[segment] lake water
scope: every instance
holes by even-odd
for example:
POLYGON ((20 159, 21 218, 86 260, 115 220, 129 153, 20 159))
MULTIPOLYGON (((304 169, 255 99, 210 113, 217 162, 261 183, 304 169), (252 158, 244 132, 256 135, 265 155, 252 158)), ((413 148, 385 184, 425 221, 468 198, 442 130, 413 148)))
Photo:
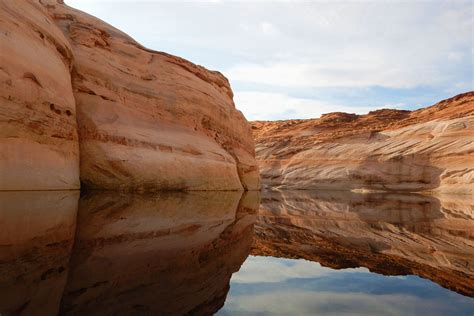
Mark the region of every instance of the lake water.
POLYGON ((302 191, 249 193, 229 192, 162 193, 146 195, 105 192, 80 193, 75 191, 52 192, 0 192, 0 315, 185 315, 390 315, 474 315, 474 203, 472 197, 454 196, 434 197, 410 194, 359 194, 344 192, 310 192, 302 191))

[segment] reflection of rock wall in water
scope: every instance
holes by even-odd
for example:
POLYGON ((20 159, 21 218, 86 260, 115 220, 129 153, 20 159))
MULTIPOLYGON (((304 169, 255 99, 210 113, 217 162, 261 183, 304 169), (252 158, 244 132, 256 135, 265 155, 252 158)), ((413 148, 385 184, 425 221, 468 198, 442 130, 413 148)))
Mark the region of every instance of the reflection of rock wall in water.
POLYGON ((81 197, 78 219, 78 229, 71 264, 71 270, 62 302, 61 312, 69 314, 104 315, 131 314, 136 313, 178 315, 189 313, 196 314, 212 314, 223 305, 229 286, 230 275, 238 269, 250 251, 255 211, 259 204, 257 193, 242 194, 237 192, 197 192, 192 194, 182 193, 162 193, 152 196, 118 195, 114 193, 102 193, 81 197))
POLYGON ((98 192, 82 196, 78 207, 79 192, 0 192, 0 315, 30 315, 81 314, 107 315, 112 314, 212 314, 223 305, 228 290, 231 273, 238 270, 250 251, 256 210, 259 203, 258 192, 224 192, 164 193, 152 195, 130 195, 107 192, 98 192))
POLYGON ((77 207, 79 192, 69 191, 53 191, 49 192, 0 192, 0 315, 56 315, 59 310, 59 305, 64 287, 66 282, 69 260, 74 238, 77 207))
POLYGON ((418 195, 394 194, 361 194, 338 192, 287 191, 283 193, 275 192, 265 194, 262 198, 262 203, 255 227, 256 239, 251 253, 258 255, 268 255, 311 260, 333 268, 366 267, 377 273, 393 275, 415 274, 432 280, 443 286, 464 294, 474 296, 474 215, 472 211, 474 203, 472 199, 457 200, 451 197, 445 200, 418 195))

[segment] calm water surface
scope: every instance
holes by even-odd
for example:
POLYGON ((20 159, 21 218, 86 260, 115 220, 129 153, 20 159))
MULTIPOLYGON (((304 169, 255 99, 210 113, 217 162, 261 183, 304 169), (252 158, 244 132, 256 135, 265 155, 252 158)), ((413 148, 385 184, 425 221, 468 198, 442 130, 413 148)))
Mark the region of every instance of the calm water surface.
POLYGON ((53 192, 0 192, 0 315, 185 315, 393 315, 474 315, 474 203, 471 197, 447 196, 440 198, 417 195, 385 194, 362 194, 335 192, 288 192, 252 193, 224 192, 162 193, 150 195, 136 195, 105 192, 82 193, 71 191, 53 192))

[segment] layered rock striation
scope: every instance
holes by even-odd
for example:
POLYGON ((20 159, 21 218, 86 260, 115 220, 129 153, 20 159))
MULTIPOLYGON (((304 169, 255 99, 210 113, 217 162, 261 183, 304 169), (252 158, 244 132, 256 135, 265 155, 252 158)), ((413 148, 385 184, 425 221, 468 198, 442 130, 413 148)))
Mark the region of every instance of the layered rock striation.
POLYGON ((74 242, 79 195, 79 191, 54 191, 46 192, 0 192, 0 257, 0 314, 5 315, 58 315, 59 307, 67 279, 69 262, 74 242))
POLYGON ((71 83, 72 55, 70 43, 39 3, 31 1, 6 1, 0 1, 0 78, 0 190, 42 190, 79 189, 79 145, 77 129, 75 100, 71 83))
POLYGON ((7 315, 148 315, 211 315, 222 307, 226 298, 232 273, 238 270, 250 251, 253 235, 253 226, 259 204, 259 192, 165 192, 140 194, 105 191, 88 192, 79 196, 79 191, 0 192, 0 224, 2 228, 0 232, 0 314, 7 315))
POLYGON ((100 193, 81 198, 79 209, 76 239, 70 263, 70 271, 61 304, 61 314, 76 315, 212 315, 222 307, 226 298, 232 273, 238 270, 250 251, 254 221, 259 202, 258 192, 248 192, 243 194, 239 192, 165 193, 152 197, 127 195, 120 196, 111 192, 106 194, 100 193))
POLYGON ((413 192, 424 191, 434 191, 442 193, 474 194, 474 92, 468 92, 440 102, 430 107, 414 111, 392 110, 386 109, 369 112, 365 115, 341 113, 329 113, 318 119, 278 121, 269 122, 263 121, 251 122, 256 143, 256 154, 261 173, 263 186, 278 189, 388 190, 413 192))
POLYGON ((434 281, 442 286, 465 295, 474 296, 474 213, 472 208, 474 201, 468 196, 460 195, 440 199, 416 194, 382 193, 361 194, 341 191, 286 191, 284 192, 269 192, 262 196, 262 201, 255 227, 255 236, 252 254, 269 256, 306 259, 334 269, 365 267, 374 272, 385 275, 406 275, 413 274, 434 281))
POLYGON ((2 1, 1 22, 6 32, 2 33, 0 69, 2 107, 0 113, 2 155, 0 159, 1 190, 56 189, 78 189, 80 180, 84 187, 96 189, 114 189, 140 191, 161 190, 254 190, 259 188, 259 175, 254 156, 254 145, 251 130, 243 115, 234 107, 232 90, 227 79, 218 72, 208 70, 178 57, 144 48, 127 35, 98 19, 67 6, 59 1, 30 1, 19 2, 2 1))

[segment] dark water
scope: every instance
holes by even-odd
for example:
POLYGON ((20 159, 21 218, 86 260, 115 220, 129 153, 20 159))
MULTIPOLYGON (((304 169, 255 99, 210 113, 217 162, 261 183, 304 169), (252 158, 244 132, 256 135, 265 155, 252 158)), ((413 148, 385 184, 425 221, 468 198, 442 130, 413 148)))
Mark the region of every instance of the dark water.
POLYGON ((442 199, 417 195, 383 194, 360 194, 333 192, 238 193, 234 192, 163 193, 151 195, 134 195, 109 192, 85 193, 68 192, 0 192, 0 315, 210 315, 375 315, 474 315, 474 204, 471 197, 447 196, 442 199))

